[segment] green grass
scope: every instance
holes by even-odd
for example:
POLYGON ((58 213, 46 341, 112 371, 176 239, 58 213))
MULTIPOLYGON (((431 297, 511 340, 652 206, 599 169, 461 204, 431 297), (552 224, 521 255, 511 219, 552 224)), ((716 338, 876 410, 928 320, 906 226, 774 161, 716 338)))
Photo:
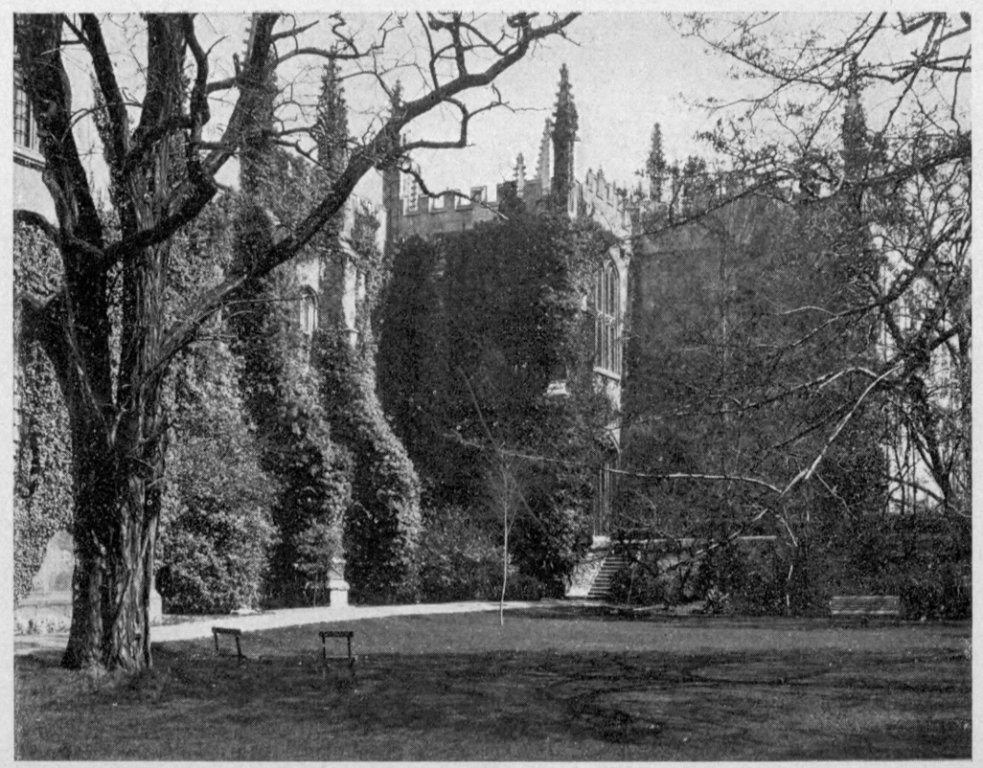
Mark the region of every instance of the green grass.
POLYGON ((321 669, 316 625, 247 634, 242 643, 248 662, 216 657, 210 639, 157 646, 155 671, 132 681, 99 680, 58 669, 55 655, 16 660, 16 756, 21 759, 316 760, 681 760, 970 758, 970 624, 834 628, 825 620, 662 619, 633 621, 564 608, 508 613, 504 628, 492 613, 407 617, 351 622, 360 659, 353 679, 342 664, 321 669))

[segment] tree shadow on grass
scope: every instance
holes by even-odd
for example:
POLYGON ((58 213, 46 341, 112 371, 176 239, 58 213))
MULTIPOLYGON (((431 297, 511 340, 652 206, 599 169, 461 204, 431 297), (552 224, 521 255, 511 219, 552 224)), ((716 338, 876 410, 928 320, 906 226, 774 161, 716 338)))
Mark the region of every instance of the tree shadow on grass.
MULTIPOLYGON (((152 723, 160 741, 150 754, 163 759, 312 759, 319 760, 594 759, 867 759, 891 757, 952 758, 970 756, 970 681, 968 660, 948 651, 874 654, 823 650, 807 653, 524 652, 376 654, 360 661, 352 677, 344 664, 322 665, 316 653, 260 656, 238 664, 232 657, 217 657, 203 644, 158 649, 156 671, 129 683, 75 689, 74 699, 37 687, 30 710, 38 731, 31 742, 24 728, 18 757, 53 757, 43 742, 64 727, 89 727, 86 744, 73 743, 73 757, 104 759, 134 756, 121 737, 120 723, 152 723)), ((54 674, 45 661, 18 661, 18 673, 28 677, 54 674)))
MULTIPOLYGON (((377 654, 359 663, 353 677, 344 664, 323 667, 316 654, 259 657, 242 662, 188 647, 157 651, 157 671, 138 682, 84 693, 74 706, 137 723, 151 717, 164 739, 154 756, 176 759, 368 759, 372 760, 543 759, 867 759, 900 756, 930 758, 968 757, 970 696, 968 661, 944 652, 919 654, 767 653, 715 653, 711 654, 500 652, 487 653, 377 654), (190 735, 204 728, 212 735, 205 742, 190 735)), ((106 741, 81 756, 106 759, 126 755, 107 731, 106 741)))

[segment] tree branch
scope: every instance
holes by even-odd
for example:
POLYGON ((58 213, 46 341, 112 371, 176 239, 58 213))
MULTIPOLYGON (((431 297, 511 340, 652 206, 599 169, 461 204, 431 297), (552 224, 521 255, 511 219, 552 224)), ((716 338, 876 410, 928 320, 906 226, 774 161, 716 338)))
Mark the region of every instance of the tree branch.
POLYGON ((114 174, 122 178, 124 161, 129 151, 129 123, 126 106, 102 32, 101 26, 95 14, 82 14, 81 22, 85 35, 83 40, 91 56, 95 73, 101 92, 109 129, 109 146, 107 146, 107 159, 114 174))
MULTIPOLYGON (((367 143, 351 153, 346 167, 321 202, 301 220, 292 233, 255 258, 248 274, 230 278, 201 297, 189 310, 188 316, 169 329, 162 344, 162 359, 168 359, 193 338, 196 328, 225 302, 236 297, 248 281, 266 274, 298 253, 346 202, 360 179, 372 168, 394 160, 403 152, 399 138, 400 132, 412 121, 465 91, 489 85, 500 75, 521 60, 534 42, 560 33, 578 17, 579 13, 569 13, 539 27, 525 26, 519 29, 516 39, 503 56, 491 63, 482 71, 459 76, 415 100, 406 103, 390 117, 367 143)), ((269 61, 267 55, 272 27, 276 20, 276 14, 260 14, 254 20, 255 38, 243 75, 244 80, 256 88, 264 81, 269 61)), ((244 91, 235 109, 222 143, 232 145, 244 126, 251 108, 248 91, 244 91)), ((213 172, 226 156, 218 149, 206 163, 206 168, 213 172)), ((144 236, 152 242, 151 232, 144 236)))

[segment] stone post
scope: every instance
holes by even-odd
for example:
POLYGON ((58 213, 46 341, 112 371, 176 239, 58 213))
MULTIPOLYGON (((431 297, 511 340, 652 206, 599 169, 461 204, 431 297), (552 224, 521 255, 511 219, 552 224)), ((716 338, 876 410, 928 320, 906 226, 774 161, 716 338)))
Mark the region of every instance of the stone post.
POLYGON ((345 579, 344 575, 346 562, 341 551, 332 556, 330 566, 328 584, 330 606, 333 608, 338 607, 344 607, 348 605, 348 599, 349 585, 345 579))

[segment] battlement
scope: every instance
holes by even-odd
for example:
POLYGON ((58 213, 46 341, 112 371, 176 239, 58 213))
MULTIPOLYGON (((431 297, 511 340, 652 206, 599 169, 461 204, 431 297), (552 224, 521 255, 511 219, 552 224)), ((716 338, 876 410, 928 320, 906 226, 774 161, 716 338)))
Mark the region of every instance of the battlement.
MULTIPOLYGON (((397 208, 391 212, 399 219, 399 232, 401 237, 413 235, 428 236, 436 233, 466 230, 481 222, 495 219, 501 201, 510 189, 529 206, 548 195, 549 183, 544 187, 539 177, 525 181, 520 173, 515 181, 498 183, 494 186, 473 186, 465 197, 460 190, 449 190, 437 197, 430 197, 421 193, 415 181, 410 180, 396 202, 397 208)), ((632 214, 637 205, 623 188, 606 181, 602 170, 588 170, 584 180, 575 182, 570 192, 567 211, 571 217, 588 216, 617 235, 626 235, 630 230, 632 214)))
POLYGON ((615 234, 623 236, 629 233, 631 226, 632 212, 636 205, 630 198, 626 190, 606 180, 601 169, 596 172, 589 168, 583 182, 575 183, 575 191, 579 199, 576 201, 578 210, 615 234))
POLYGON ((390 214, 396 225, 400 238, 415 235, 426 237, 436 234, 470 229, 482 222, 496 219, 500 201, 505 195, 505 187, 515 184, 508 182, 499 184, 492 188, 494 194, 489 196, 489 186, 473 186, 465 196, 461 190, 449 190, 436 197, 431 197, 421 193, 415 181, 410 181, 408 192, 399 196, 390 214))
POLYGON ((617 236, 624 237, 630 234, 634 212, 640 205, 640 193, 631 198, 626 189, 606 181, 602 170, 588 170, 583 182, 574 179, 574 154, 578 116, 570 89, 566 65, 561 68, 560 93, 554 115, 546 119, 539 145, 535 173, 527 180, 525 158, 520 152, 516 158, 513 179, 491 186, 473 186, 467 195, 452 190, 434 197, 424 195, 413 176, 390 177, 386 206, 392 233, 390 240, 416 235, 424 237, 442 233, 466 230, 482 222, 499 218, 499 206, 508 191, 531 211, 552 194, 567 193, 566 210, 571 219, 589 217, 617 236))
POLYGON ((470 211, 477 207, 488 206, 496 208, 503 194, 503 188, 509 184, 507 182, 494 188, 495 195, 491 197, 487 186, 475 186, 465 195, 461 189, 447 190, 435 198, 422 194, 415 183, 411 183, 409 192, 401 195, 398 200, 399 209, 396 213, 402 216, 414 216, 444 214, 462 211, 470 211))

